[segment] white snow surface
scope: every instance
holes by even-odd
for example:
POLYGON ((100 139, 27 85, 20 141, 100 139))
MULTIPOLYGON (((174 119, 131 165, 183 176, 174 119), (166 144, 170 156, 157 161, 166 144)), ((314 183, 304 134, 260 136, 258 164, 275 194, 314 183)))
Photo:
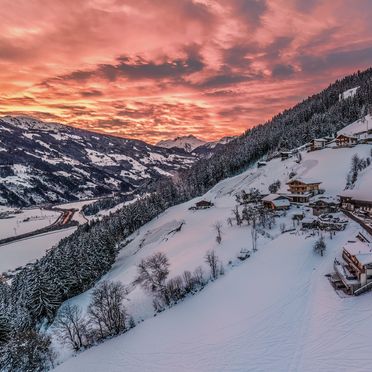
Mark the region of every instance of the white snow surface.
MULTIPOLYGON (((372 331, 372 294, 342 298, 334 291, 325 275, 333 271, 333 259, 341 254, 343 245, 360 231, 361 227, 351 220, 346 229, 331 239, 326 235, 327 250, 324 257, 314 254, 312 247, 317 238, 301 232, 280 234, 279 224, 284 223, 291 227, 291 213, 278 219, 275 227, 264 237, 260 235, 258 242, 258 251, 241 264, 236 258, 242 248, 251 249, 250 227, 228 227, 226 221, 235 205, 235 193, 255 187, 267 193, 267 186, 279 178, 282 185, 280 192, 285 192, 290 172, 295 171, 299 177, 309 177, 319 180, 326 191, 325 196, 335 196, 343 190, 353 153, 363 157, 369 156, 371 145, 359 145, 351 149, 327 149, 303 154, 303 161, 298 165, 292 158, 285 161, 273 159, 263 168, 251 168, 239 175, 222 181, 202 197, 171 208, 133 234, 133 239, 120 253, 113 267, 101 280, 122 281, 126 285, 131 284, 137 275, 136 266, 141 259, 159 251, 164 252, 170 260, 170 278, 187 270, 192 271, 201 264, 205 270, 204 255, 210 249, 214 249, 226 268, 226 274, 207 286, 202 291, 154 317, 151 298, 138 285, 133 285, 125 303, 129 312, 139 324, 128 332, 85 351, 72 358, 72 352, 60 346, 60 361, 65 361, 57 367, 57 371, 287 371, 367 371, 372 362, 370 339, 372 331), (211 200, 216 206, 207 210, 193 211, 187 209, 201 199, 211 200), (213 225, 217 220, 223 223, 222 243, 218 246, 213 225), (183 224, 180 232, 172 231, 183 224)), ((90 299, 90 290, 70 300, 85 312, 90 299)), ((371 180, 372 166, 358 180, 371 180)), ((310 218, 309 208, 292 208, 292 212, 303 212, 310 218)))
POLYGON ((48 233, 13 242, 8 244, 0 245, 0 273, 15 269, 19 267, 23 266, 40 258, 50 249, 58 243, 63 238, 71 234, 75 231, 76 227, 69 228, 48 233))
POLYGON ((353 97, 356 93, 359 88, 359 86, 352 88, 347 90, 342 93, 339 94, 339 99, 340 101, 344 99, 346 99, 350 97, 353 97))
POLYGON ((12 218, 0 219, 0 239, 16 236, 36 230, 47 226, 53 223, 60 216, 60 212, 40 209, 39 207, 34 209, 24 209, 20 214, 11 213, 10 216, 12 218))

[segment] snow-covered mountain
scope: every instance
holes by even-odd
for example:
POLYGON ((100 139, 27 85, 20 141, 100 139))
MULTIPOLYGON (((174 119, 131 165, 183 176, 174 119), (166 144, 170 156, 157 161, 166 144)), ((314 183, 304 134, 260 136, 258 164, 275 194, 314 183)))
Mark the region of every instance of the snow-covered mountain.
POLYGON ((159 141, 156 145, 160 147, 171 149, 169 148, 179 148, 184 150, 188 152, 192 152, 194 149, 207 143, 207 142, 198 138, 193 135, 187 135, 189 136, 184 136, 176 137, 175 139, 163 140, 159 141))
POLYGON ((231 136, 227 136, 220 139, 220 140, 208 142, 200 139, 192 135, 176 137, 175 139, 159 141, 156 145, 160 147, 169 148, 179 148, 184 150, 189 153, 196 153, 200 155, 208 155, 216 150, 217 147, 221 147, 231 141, 236 137, 231 136))
POLYGON ((187 167, 194 162, 195 157, 179 149, 167 149, 153 146, 141 141, 125 139, 91 132, 55 123, 47 123, 28 117, 7 117, 0 118, 0 204, 26 205, 49 202, 59 202, 96 197, 119 192, 128 192, 145 183, 163 176, 169 176, 179 169, 187 167))

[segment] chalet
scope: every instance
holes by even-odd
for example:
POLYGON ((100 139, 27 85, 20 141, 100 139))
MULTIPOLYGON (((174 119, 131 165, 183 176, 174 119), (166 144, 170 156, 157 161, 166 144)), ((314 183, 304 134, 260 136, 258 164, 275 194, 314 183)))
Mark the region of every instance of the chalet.
POLYGON ((189 208, 192 209, 198 209, 196 210, 203 209, 207 209, 215 205, 212 202, 204 200, 200 200, 202 201, 197 202, 194 207, 189 208))
POLYGON ((293 154, 291 151, 281 151, 280 153, 281 159, 282 161, 290 158, 294 155, 293 154))
POLYGON ((286 210, 290 208, 290 203, 287 197, 281 195, 275 194, 270 194, 261 199, 262 200, 263 206, 269 209, 276 210, 286 210))
POLYGON ((345 135, 346 134, 341 134, 336 137, 336 143, 337 147, 350 147, 355 146, 358 142, 358 141, 357 137, 353 136, 345 135))
POLYGON ((367 243, 356 241, 350 241, 343 246, 342 257, 343 261, 335 259, 334 268, 336 273, 340 281, 342 282, 346 289, 347 293, 357 295, 361 293, 365 290, 369 290, 372 285, 372 247, 367 243))
POLYGON ((334 213, 338 212, 338 203, 331 201, 320 199, 308 205, 312 208, 313 214, 313 215, 318 216, 322 214, 330 213, 334 213))
POLYGON ((289 194, 288 196, 292 202, 299 203, 305 203, 309 202, 310 197, 317 194, 321 191, 319 187, 321 182, 315 180, 302 178, 294 178, 287 182, 289 194))
POLYGON ((358 142, 362 143, 371 144, 372 144, 372 129, 370 129, 368 130, 359 132, 354 134, 354 136, 358 138, 358 142))
POLYGON ((351 212, 355 211, 364 212, 372 216, 372 192, 370 191, 347 190, 339 195, 341 208, 351 212))
POLYGON ((309 150, 312 151, 319 150, 325 148, 327 143, 328 143, 327 139, 323 138, 317 138, 319 139, 314 139, 310 142, 310 146, 309 150))

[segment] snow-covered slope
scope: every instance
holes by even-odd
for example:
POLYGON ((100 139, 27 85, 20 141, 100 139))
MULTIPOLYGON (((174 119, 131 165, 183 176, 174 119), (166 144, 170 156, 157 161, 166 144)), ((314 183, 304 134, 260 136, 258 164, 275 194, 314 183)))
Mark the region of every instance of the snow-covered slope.
POLYGON ((344 99, 350 98, 354 96, 359 88, 359 86, 352 88, 347 90, 342 93, 339 94, 339 99, 340 101, 344 99))
MULTIPOLYGON (((372 129, 372 117, 369 115, 367 115, 363 118, 358 120, 344 128, 339 131, 338 134, 355 135, 368 131, 372 129)), ((360 137, 363 138, 363 135, 360 137)))
POLYGON ((135 190, 138 186, 163 176, 169 176, 179 169, 187 167, 193 163, 196 157, 178 149, 166 149, 153 146, 137 140, 131 140, 85 131, 55 123, 45 123, 38 120, 26 117, 8 117, 0 118, 0 204, 27 205, 38 203, 84 199, 110 194, 114 192, 127 192, 135 190))
MULTIPOLYGON (((272 159, 265 167, 249 169, 240 175, 222 181, 202 197, 171 208, 133 234, 133 240, 121 251, 115 264, 102 280, 119 280, 127 285, 133 282, 137 274, 136 266, 141 259, 159 251, 165 253, 170 261, 170 278, 187 270, 192 271, 201 264, 205 270, 204 255, 210 249, 214 249, 226 269, 225 275, 209 285, 200 293, 153 317, 152 300, 138 285, 132 285, 125 305, 137 322, 144 321, 128 332, 79 354, 76 358, 69 358, 71 351, 61 350, 60 359, 66 361, 58 367, 57 371, 125 371, 312 371, 316 370, 337 371, 364 370, 372 361, 369 350, 369 341, 372 330, 372 298, 370 294, 354 298, 340 298, 324 275, 332 271, 334 257, 339 256, 343 244, 354 237, 360 227, 350 220, 348 227, 331 239, 326 235, 327 250, 324 258, 316 255, 311 251, 316 237, 300 231, 281 234, 279 225, 292 226, 291 214, 300 211, 310 215, 309 208, 292 208, 286 216, 278 217, 275 226, 259 237, 258 252, 241 264, 236 256, 242 248, 251 248, 251 229, 246 226, 229 226, 226 221, 235 205, 235 193, 255 187, 266 193, 269 184, 279 179, 282 185, 280 192, 284 191, 291 172, 303 177, 318 179, 326 191, 324 196, 337 196, 344 188, 352 157, 355 153, 364 158, 370 155, 371 145, 359 145, 353 148, 335 149, 331 148, 302 154, 303 159, 300 165, 293 160, 272 159), (201 199, 211 200, 216 206, 207 210, 193 211, 188 208, 201 199), (218 246, 213 225, 217 220, 223 224, 222 244, 218 246), (181 232, 173 231, 183 222, 181 232)), ((372 189, 372 166, 360 174, 358 182, 372 189)), ((90 299, 91 290, 70 300, 85 310, 90 299)))
POLYGON ((184 136, 176 137, 175 139, 165 140, 159 141, 156 145, 160 147, 167 148, 179 148, 184 150, 188 152, 191 152, 196 148, 207 143, 207 142, 196 137, 192 135, 187 135, 189 136, 184 136))

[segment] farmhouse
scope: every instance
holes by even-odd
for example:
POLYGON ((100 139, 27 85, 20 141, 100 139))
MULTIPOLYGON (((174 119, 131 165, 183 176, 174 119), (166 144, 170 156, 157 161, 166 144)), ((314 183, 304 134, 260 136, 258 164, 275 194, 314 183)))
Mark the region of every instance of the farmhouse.
POLYGON ((280 153, 281 159, 282 161, 288 159, 293 156, 293 153, 290 151, 281 151, 280 153))
POLYGON ((204 200, 200 200, 202 201, 197 202, 194 207, 189 208, 192 209, 198 209, 196 210, 203 209, 207 209, 215 205, 212 202, 204 200))
POLYGON ((262 200, 263 206, 269 209, 276 210, 286 210, 290 208, 290 203, 287 197, 281 195, 275 194, 270 194, 261 199, 262 200))
POLYGON ((287 182, 289 194, 288 196, 292 202, 299 203, 305 203, 309 202, 310 197, 320 192, 319 185, 322 183, 316 180, 301 178, 294 178, 287 182))
POLYGON ((351 147, 356 145, 358 141, 357 137, 347 135, 343 134, 341 134, 336 137, 336 143, 337 147, 351 147))
POLYGON ((342 208, 348 211, 357 211, 365 213, 372 215, 372 192, 363 192, 356 190, 347 190, 339 195, 341 207, 342 208))
POLYGON ((310 143, 310 151, 313 151, 322 149, 326 147, 326 144, 330 141, 326 141, 328 140, 324 138, 319 138, 317 139, 313 139, 310 143))
POLYGON ((308 205, 312 208, 313 214, 314 216, 318 216, 322 214, 330 213, 334 213, 338 212, 338 203, 331 201, 320 199, 308 205))
POLYGON ((366 290, 369 290, 372 285, 372 247, 366 243, 358 241, 351 241, 344 245, 342 255, 343 261, 335 260, 334 267, 337 275, 344 285, 348 293, 357 295, 366 290))

